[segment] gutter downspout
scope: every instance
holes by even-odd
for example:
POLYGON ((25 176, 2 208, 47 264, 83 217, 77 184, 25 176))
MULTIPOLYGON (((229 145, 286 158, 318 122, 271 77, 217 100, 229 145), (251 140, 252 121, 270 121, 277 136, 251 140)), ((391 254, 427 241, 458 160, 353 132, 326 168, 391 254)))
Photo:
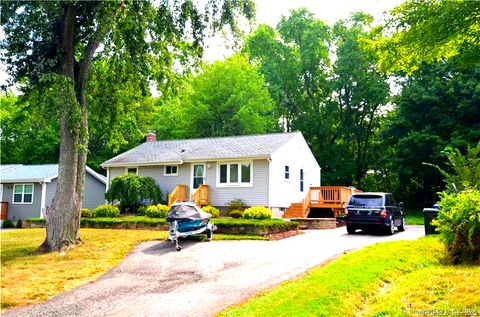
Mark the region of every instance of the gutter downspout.
POLYGON ((268 157, 267 160, 269 164, 268 165, 269 171, 268 188, 268 209, 271 210, 272 206, 271 207, 272 193, 272 168, 271 164, 272 160, 271 157, 268 157))
POLYGON ((107 169, 107 176, 106 187, 106 191, 108 191, 110 183, 110 178, 109 167, 105 168, 107 169))

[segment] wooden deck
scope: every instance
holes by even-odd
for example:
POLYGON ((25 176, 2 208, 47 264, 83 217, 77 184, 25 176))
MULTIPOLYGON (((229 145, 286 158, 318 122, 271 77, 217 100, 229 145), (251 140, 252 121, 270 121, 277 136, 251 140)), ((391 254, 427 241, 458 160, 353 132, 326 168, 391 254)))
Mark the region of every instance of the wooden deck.
POLYGON ((362 191, 348 187, 336 186, 321 186, 319 187, 310 187, 305 199, 300 202, 291 204, 291 205, 286 211, 283 217, 286 218, 307 218, 311 208, 319 208, 332 209, 336 218, 341 212, 343 212, 347 205, 351 195, 362 191))

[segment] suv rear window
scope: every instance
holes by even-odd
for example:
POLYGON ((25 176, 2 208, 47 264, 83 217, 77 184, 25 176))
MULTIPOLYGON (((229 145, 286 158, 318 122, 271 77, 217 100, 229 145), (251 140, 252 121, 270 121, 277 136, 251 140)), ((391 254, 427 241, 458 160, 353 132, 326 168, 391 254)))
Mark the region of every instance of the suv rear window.
POLYGON ((383 196, 379 195, 355 195, 350 198, 349 205, 364 206, 372 207, 373 206, 382 206, 383 204, 383 196))

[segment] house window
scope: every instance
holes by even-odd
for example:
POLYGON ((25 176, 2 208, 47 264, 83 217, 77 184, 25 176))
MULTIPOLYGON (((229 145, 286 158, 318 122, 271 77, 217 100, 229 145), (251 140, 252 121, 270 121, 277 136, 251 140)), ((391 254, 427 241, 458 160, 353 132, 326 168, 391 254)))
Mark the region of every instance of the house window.
POLYGON ((176 165, 167 165, 165 166, 164 175, 169 176, 174 176, 178 175, 178 166, 176 165))
POLYGON ((33 184, 15 184, 14 186, 13 199, 13 204, 32 204, 33 202, 33 184))
POLYGON ((289 166, 285 166, 285 179, 288 180, 290 179, 290 173, 289 166))
POLYGON ((134 167, 135 168, 126 168, 126 174, 133 174, 137 175, 138 173, 138 168, 134 167))
POLYGON ((252 177, 252 163, 243 162, 241 163, 219 164, 219 185, 235 185, 239 186, 246 185, 251 185, 252 177))
POLYGON ((304 173, 303 169, 300 169, 300 191, 303 192, 304 190, 304 173))

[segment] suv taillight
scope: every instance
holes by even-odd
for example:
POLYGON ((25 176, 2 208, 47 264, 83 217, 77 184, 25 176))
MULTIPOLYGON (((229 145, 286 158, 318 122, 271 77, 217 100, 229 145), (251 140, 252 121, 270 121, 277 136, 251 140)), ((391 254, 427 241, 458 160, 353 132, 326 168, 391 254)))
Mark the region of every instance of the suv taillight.
POLYGON ((380 217, 382 218, 386 218, 389 214, 389 211, 387 210, 382 210, 380 213, 380 217))

